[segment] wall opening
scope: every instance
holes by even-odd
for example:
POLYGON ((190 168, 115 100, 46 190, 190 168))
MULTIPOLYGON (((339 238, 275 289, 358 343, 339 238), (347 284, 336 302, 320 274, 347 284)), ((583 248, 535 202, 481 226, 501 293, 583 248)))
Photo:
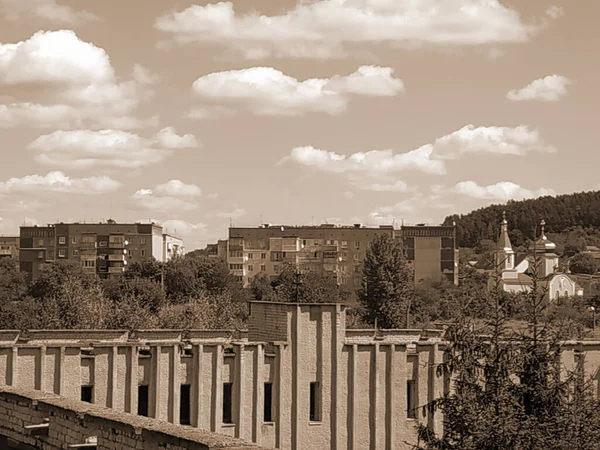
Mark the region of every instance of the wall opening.
POLYGON ((187 384, 182 384, 180 387, 180 414, 179 423, 182 425, 191 425, 190 409, 191 411, 191 395, 190 397, 191 389, 191 385, 187 384))
POLYGON ((91 403, 93 403, 93 385, 83 385, 85 386, 81 386, 81 401, 91 403))
POLYGON ((319 382, 310 382, 310 422, 317 422, 321 421, 320 388, 319 382))
POLYGON ((265 383, 264 386, 264 422, 272 422, 273 418, 272 411, 273 413, 272 402, 272 383, 265 383))
POLYGON ((407 417, 413 419, 417 419, 416 398, 416 384, 414 380, 407 380, 407 417))
POLYGON ((149 387, 146 385, 139 385, 138 388, 138 415, 148 417, 149 415, 148 407, 149 403, 149 387))
POLYGON ((233 383, 223 383, 223 418, 222 422, 225 424, 233 424, 232 403, 232 399, 233 383))

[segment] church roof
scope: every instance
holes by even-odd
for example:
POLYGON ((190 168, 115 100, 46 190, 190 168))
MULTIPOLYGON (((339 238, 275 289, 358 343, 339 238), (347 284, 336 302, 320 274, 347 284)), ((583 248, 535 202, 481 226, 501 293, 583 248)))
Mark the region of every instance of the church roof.
POLYGON ((508 233, 508 226, 505 211, 502 215, 503 217, 500 235, 497 244, 497 248, 501 250, 512 250, 512 247, 508 233))
POLYGON ((556 244, 549 240, 545 234, 545 221, 542 220, 541 225, 541 236, 530 248, 537 251, 546 252, 553 252, 556 248, 556 244))

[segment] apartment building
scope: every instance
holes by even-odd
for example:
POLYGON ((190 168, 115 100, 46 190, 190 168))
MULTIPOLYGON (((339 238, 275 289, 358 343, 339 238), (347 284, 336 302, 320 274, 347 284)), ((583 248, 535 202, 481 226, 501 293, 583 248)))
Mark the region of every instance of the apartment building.
POLYGON ((386 234, 401 242, 406 250, 406 255, 415 272, 415 282, 426 280, 440 281, 444 278, 456 283, 458 282, 458 251, 456 247, 455 231, 453 226, 420 226, 396 228, 390 225, 382 225, 378 227, 369 227, 358 224, 347 226, 325 224, 317 226, 275 226, 267 224, 259 227, 237 228, 229 228, 227 259, 231 273, 243 282, 244 286, 248 286, 253 276, 263 273, 275 278, 285 263, 299 267, 301 271, 309 271, 328 274, 335 278, 339 285, 344 285, 351 292, 355 292, 361 286, 363 263, 366 252, 372 240, 379 235, 386 234))
POLYGON ((164 262, 184 252, 184 247, 181 239, 163 232, 162 226, 152 223, 147 224, 135 223, 124 224, 110 220, 104 223, 59 223, 43 227, 21 227, 20 246, 21 259, 20 264, 21 271, 25 272, 31 277, 36 278, 42 265, 49 261, 66 260, 79 262, 83 268, 103 278, 121 275, 128 264, 154 259, 164 262))
POLYGON ((19 236, 0 236, 0 258, 11 258, 17 261, 19 260, 19 236))

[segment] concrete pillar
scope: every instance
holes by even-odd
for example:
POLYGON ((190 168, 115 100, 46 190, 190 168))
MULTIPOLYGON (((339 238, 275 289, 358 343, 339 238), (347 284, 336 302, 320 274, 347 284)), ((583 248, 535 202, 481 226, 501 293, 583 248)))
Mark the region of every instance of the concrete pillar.
POLYGON ((42 345, 39 350, 40 350, 40 360, 39 367, 37 371, 36 389, 41 391, 45 391, 46 371, 46 346, 42 345))
POLYGON ((202 397, 203 393, 202 360, 204 349, 203 344, 195 345, 194 351, 193 368, 193 387, 192 385, 193 393, 193 405, 195 417, 195 424, 196 428, 201 428, 202 422, 202 397))
POLYGON ((340 419, 340 372, 339 368, 343 343, 343 331, 342 326, 346 326, 340 323, 341 312, 341 305, 336 305, 331 317, 331 330, 332 334, 331 345, 331 357, 329 361, 331 369, 331 391, 332 395, 331 402, 331 450, 337 450, 340 440, 340 432, 341 428, 340 419))
POLYGON ((118 374, 117 367, 118 361, 117 363, 118 347, 113 345, 110 351, 110 358, 108 366, 108 382, 107 405, 111 408, 115 408, 118 382, 117 378, 118 374))
POLYGON ((211 431, 215 432, 219 432, 222 422, 222 401, 223 385, 222 381, 223 359, 223 345, 217 345, 215 355, 215 360, 213 376, 213 401, 212 410, 211 431))
POLYGON ((169 422, 178 425, 179 423, 180 400, 181 378, 180 374, 181 368, 180 348, 179 344, 172 345, 172 352, 170 360, 171 364, 170 371, 170 396, 168 418, 169 422))
POLYGON ((253 407, 252 441, 258 444, 261 434, 261 427, 263 420, 262 412, 264 407, 264 392, 263 394, 264 386, 264 349, 263 344, 257 344, 254 359, 254 393, 255 391, 253 407))
POLYGON ((349 386, 350 406, 348 412, 349 421, 350 425, 348 431, 349 450, 357 450, 356 443, 356 432, 357 428, 356 417, 357 379, 356 379, 358 348, 357 344, 353 344, 349 360, 349 386))
POLYGON ((394 449, 396 440, 395 437, 396 430, 394 417, 396 413, 396 388, 395 384, 396 370, 396 348, 395 344, 390 344, 387 354, 387 360, 386 383, 387 387, 386 391, 387 395, 386 400, 387 400, 386 411, 386 449, 394 449))
POLYGON ((408 420, 407 413, 407 387, 408 367, 407 348, 406 344, 401 344, 396 346, 395 359, 397 363, 394 367, 397 390, 396 396, 395 407, 393 414, 395 421, 395 434, 394 438, 397 444, 406 441, 403 431, 413 426, 412 421, 408 420))
POLYGON ((125 411, 132 414, 137 414, 138 386, 138 368, 139 364, 138 359, 138 351, 137 346, 133 345, 129 348, 128 359, 128 363, 129 367, 127 373, 127 378, 128 387, 126 390, 127 400, 125 403, 125 411))
POLYGON ((371 374, 370 397, 371 401, 370 418, 370 426, 371 448, 378 448, 377 435, 378 426, 382 425, 377 423, 378 410, 379 406, 379 379, 378 356, 380 347, 379 343, 375 343, 371 355, 371 374))
POLYGON ((62 395, 63 395, 64 391, 65 368, 65 347, 61 345, 59 353, 59 369, 58 374, 57 374, 59 378, 58 387, 58 392, 55 394, 62 395))
MULTIPOLYGON (((442 397, 444 393, 444 376, 438 377, 437 374, 437 368, 443 361, 443 354, 438 343, 435 343, 432 348, 432 357, 430 358, 433 362, 431 372, 432 385, 433 385, 432 393, 430 401, 442 397)), ((441 412, 436 411, 433 415, 433 430, 437 436, 442 436, 443 432, 443 417, 441 412)))
POLYGON ((245 421, 244 407, 245 379, 244 373, 245 361, 245 346, 241 344, 237 346, 238 350, 238 354, 235 363, 234 382, 237 386, 237 415, 236 422, 235 437, 242 438, 244 421, 245 421))
POLYGON ((151 405, 151 410, 150 415, 154 418, 159 418, 160 412, 161 401, 161 397, 160 393, 162 388, 161 371, 161 357, 162 349, 160 345, 153 346, 154 352, 153 356, 152 385, 152 395, 149 395, 149 402, 151 405))
POLYGON ((276 368, 277 369, 275 379, 277 405, 276 414, 276 436, 275 443, 276 448, 282 448, 283 442, 283 431, 282 429, 284 425, 283 420, 284 392, 283 394, 284 354, 284 348, 283 344, 278 344, 276 352, 276 359, 277 363, 276 368))
POLYGON ((292 421, 291 426, 291 450, 299 450, 299 435, 298 431, 300 418, 298 413, 299 407, 300 370, 300 366, 301 362, 299 356, 300 334, 300 329, 301 306, 297 304, 292 317, 292 373, 292 400, 291 417, 292 421))

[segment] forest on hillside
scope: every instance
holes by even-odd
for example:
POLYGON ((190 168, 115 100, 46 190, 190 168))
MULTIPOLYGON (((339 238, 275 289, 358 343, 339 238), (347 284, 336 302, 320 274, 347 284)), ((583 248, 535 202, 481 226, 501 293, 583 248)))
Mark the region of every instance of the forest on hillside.
POLYGON ((521 201, 509 201, 506 205, 497 204, 482 208, 463 215, 456 215, 448 216, 444 221, 444 225, 451 225, 456 221, 458 242, 460 247, 475 247, 483 240, 497 240, 502 213, 506 210, 510 238, 514 245, 523 245, 526 241, 534 238, 534 233, 539 233, 539 224, 542 219, 546 221, 546 233, 556 235, 565 235, 574 232, 578 237, 588 241, 586 245, 596 245, 600 238, 600 191, 593 191, 555 196, 547 196, 521 201))

